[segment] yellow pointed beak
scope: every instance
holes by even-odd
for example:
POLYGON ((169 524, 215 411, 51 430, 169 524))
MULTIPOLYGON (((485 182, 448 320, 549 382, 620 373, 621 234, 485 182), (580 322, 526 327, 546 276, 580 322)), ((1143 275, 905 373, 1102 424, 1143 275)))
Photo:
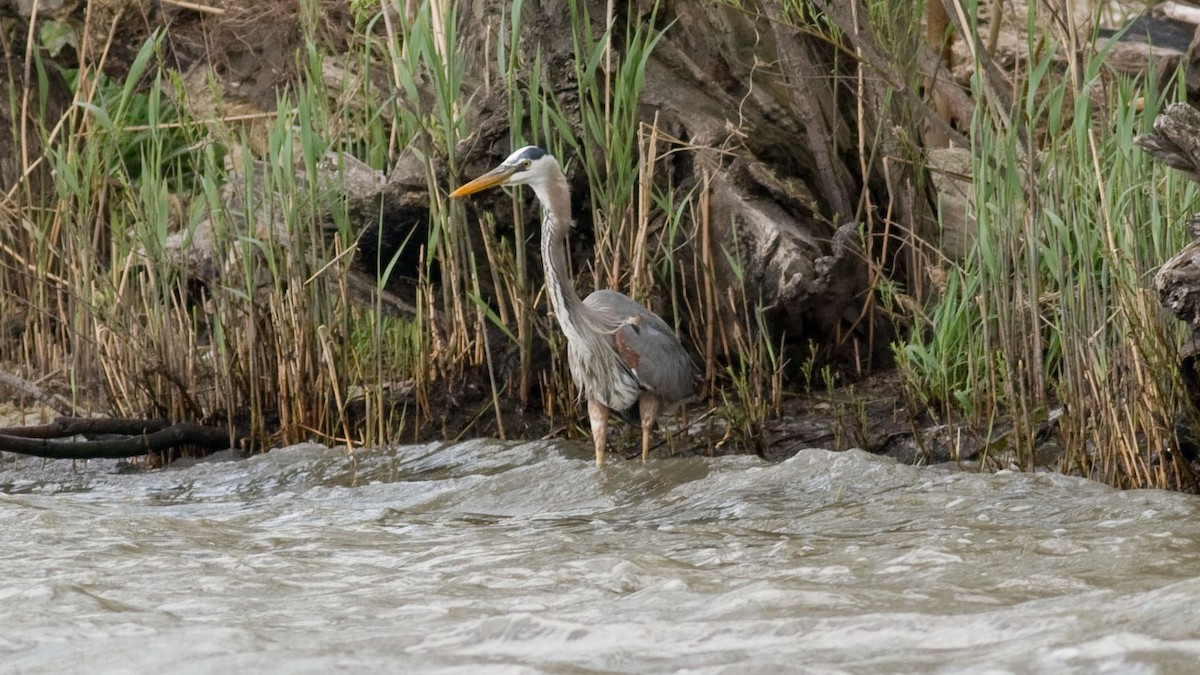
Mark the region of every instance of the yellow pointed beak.
POLYGON ((466 196, 493 187, 504 184, 515 171, 515 168, 502 165, 459 187, 450 194, 450 197, 454 198, 466 196))

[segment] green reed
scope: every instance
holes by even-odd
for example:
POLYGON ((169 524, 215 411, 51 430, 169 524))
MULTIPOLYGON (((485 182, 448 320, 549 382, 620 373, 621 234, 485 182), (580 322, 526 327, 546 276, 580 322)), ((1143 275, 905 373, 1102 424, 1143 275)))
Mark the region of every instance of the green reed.
POLYGON ((1183 332, 1175 318, 1164 315, 1149 285, 1154 270, 1183 244, 1182 220, 1193 191, 1168 169, 1152 162, 1131 143, 1134 136, 1148 131, 1166 95, 1155 90, 1152 75, 1139 85, 1105 71, 1103 51, 1093 51, 1086 35, 1073 45, 1038 29, 1032 11, 1028 33, 1032 60, 1016 73, 1019 94, 1014 107, 1002 109, 987 90, 978 91, 979 106, 972 130, 976 151, 973 169, 974 213, 979 230, 974 248, 961 264, 949 266, 942 299, 918 319, 915 337, 897 347, 898 361, 916 395, 953 417, 962 416, 1007 431, 1001 445, 1012 451, 1002 462, 1033 469, 1038 438, 1056 410, 1065 451, 1062 467, 1121 486, 1178 486, 1182 483, 1176 429, 1185 398, 1175 375, 1176 351, 1183 332), (1060 53, 1090 55, 1062 74, 1060 53))

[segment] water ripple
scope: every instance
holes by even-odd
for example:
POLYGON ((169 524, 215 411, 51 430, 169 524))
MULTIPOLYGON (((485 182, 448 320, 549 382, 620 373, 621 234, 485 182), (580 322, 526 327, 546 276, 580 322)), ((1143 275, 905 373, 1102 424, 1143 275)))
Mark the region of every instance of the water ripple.
POLYGON ((320 672, 324 671, 746 673, 803 668, 813 672, 1187 672, 1200 656, 1193 629, 1200 617, 1200 503, 1195 497, 1154 491, 1116 491, 1088 481, 1050 474, 979 475, 904 466, 863 453, 807 450, 778 465, 747 457, 615 461, 603 470, 594 467, 585 443, 467 441, 347 451, 308 443, 242 461, 203 461, 133 474, 117 462, 12 462, 0 464, 0 559, 6 571, 0 594, 0 655, 11 672, 320 672))

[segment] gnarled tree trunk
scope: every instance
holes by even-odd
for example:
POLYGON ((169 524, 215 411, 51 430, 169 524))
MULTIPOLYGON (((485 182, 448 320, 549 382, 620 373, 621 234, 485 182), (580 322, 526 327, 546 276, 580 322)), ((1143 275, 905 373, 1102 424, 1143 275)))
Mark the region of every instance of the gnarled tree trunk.
MULTIPOLYGON (((908 127, 926 113, 924 106, 880 61, 869 67, 853 57, 853 50, 876 51, 862 3, 816 3, 846 37, 843 45, 821 36, 817 26, 797 25, 778 1, 747 2, 738 8, 729 3, 667 0, 657 4, 656 26, 666 28, 646 65, 646 83, 641 98, 640 120, 685 145, 662 166, 677 186, 706 190, 715 248, 737 254, 713 257, 722 286, 742 285, 738 293, 761 302, 769 329, 798 347, 814 342, 861 367, 886 359, 891 330, 872 304, 872 267, 904 277, 904 247, 915 244, 931 213, 923 181, 898 148, 919 141, 908 127), (892 105, 886 102, 892 85, 902 90, 892 105)), ((575 95, 571 19, 558 2, 526 2, 521 44, 526 55, 540 50, 547 86, 566 100, 575 95)), ((488 168, 509 153, 507 106, 487 96, 476 96, 472 119, 476 132, 462 147, 457 158, 473 172, 488 168)), ((504 2, 476 2, 464 7, 459 40, 474 60, 474 85, 482 89, 482 74, 490 67, 487 35, 498 34, 504 2)), ((633 21, 647 21, 656 3, 641 1, 616 14, 613 36, 622 36, 633 21)), ((594 20, 605 17, 605 1, 584 2, 594 20)), ((579 208, 583 233, 592 225, 579 208)), ((938 68, 932 51, 922 63, 938 68)), ((579 188, 584 182, 575 175, 571 185, 579 188)), ((725 322, 745 319, 728 313, 725 322)))

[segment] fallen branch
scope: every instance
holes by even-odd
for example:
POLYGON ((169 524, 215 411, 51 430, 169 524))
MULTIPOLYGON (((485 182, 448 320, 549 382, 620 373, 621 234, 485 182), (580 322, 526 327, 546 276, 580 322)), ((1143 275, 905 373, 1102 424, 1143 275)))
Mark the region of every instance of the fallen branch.
MULTIPOLYGON (((1200 408, 1200 212, 1190 217, 1186 225, 1193 239, 1179 252, 1164 264, 1155 275, 1154 282, 1161 305, 1190 326, 1192 339, 1180 349, 1179 372, 1190 400, 1196 408, 1200 408)), ((1183 173, 1194 182, 1200 183, 1200 111, 1185 103, 1173 103, 1155 118, 1153 133, 1137 136, 1133 142, 1150 156, 1183 173)))
MULTIPOLYGON (((1166 165, 1182 172, 1195 182, 1200 183, 1200 110, 1184 103, 1173 103, 1155 118, 1153 133, 1137 136, 1133 142, 1145 152, 1166 165)), ((1155 276, 1154 283, 1162 305, 1191 326, 1194 336, 1200 335, 1200 237, 1200 214, 1194 214, 1186 224, 1194 239, 1161 267, 1155 276)))
POLYGON ((45 425, 0 429, 0 451, 56 459, 128 458, 188 445, 217 449, 231 448, 230 434, 226 429, 191 423, 172 423, 166 420, 102 419, 61 417, 45 425), (97 440, 60 440, 82 435, 102 435, 124 436, 97 440))
POLYGON ((59 413, 65 415, 69 415, 74 413, 72 405, 58 396, 48 393, 34 383, 6 372, 0 371, 0 385, 35 399, 59 413))

